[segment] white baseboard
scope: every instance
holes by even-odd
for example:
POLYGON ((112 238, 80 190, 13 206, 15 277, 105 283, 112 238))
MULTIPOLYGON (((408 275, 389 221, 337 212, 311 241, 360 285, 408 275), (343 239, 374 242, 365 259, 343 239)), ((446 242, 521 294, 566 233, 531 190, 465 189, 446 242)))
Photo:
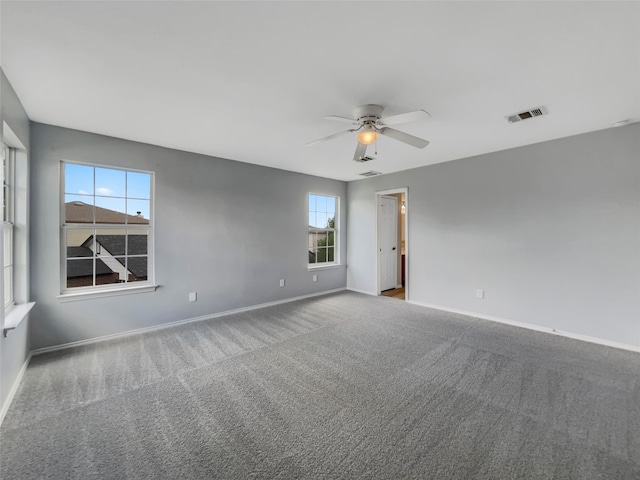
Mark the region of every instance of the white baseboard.
POLYGON ((627 350, 640 353, 640 346, 631 345, 605 339, 569 332, 562 331, 551 328, 511 320, 464 310, 450 308, 439 305, 425 303, 407 300, 407 303, 425 307, 464 315, 518 327, 556 335, 615 348, 627 350))
POLYGON ((360 293, 372 296, 378 296, 373 292, 357 289, 347 287, 346 290, 358 293, 360 293))
POLYGON ((13 384, 5 401, 0 410, 0 427, 7 413, 15 395, 21 383, 23 377, 29 364, 32 357, 32 352, 29 352, 13 384))
POLYGON ((235 314, 281 304, 288 303, 299 300, 347 290, 344 288, 339 288, 290 298, 235 309, 176 321, 163 324, 128 331, 120 333, 107 335, 84 340, 77 341, 49 347, 40 348, 32 351, 29 355, 37 355, 79 346, 82 346, 125 337, 146 333, 176 326, 188 323, 201 321, 235 314))

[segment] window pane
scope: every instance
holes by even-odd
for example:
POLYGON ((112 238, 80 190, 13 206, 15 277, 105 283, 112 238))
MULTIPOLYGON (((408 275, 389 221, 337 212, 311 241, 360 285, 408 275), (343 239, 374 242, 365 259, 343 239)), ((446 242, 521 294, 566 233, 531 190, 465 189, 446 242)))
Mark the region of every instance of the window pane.
POLYGON ((127 172, 127 198, 147 199, 151 199, 151 176, 150 174, 135 172, 127 172))
POLYGON ((127 268, 127 257, 123 256, 118 256, 111 259, 114 264, 109 264, 114 272, 117 272, 117 281, 121 283, 128 282, 129 272, 127 268))
POLYGON ((317 257, 317 263, 322 263, 327 261, 327 251, 326 247, 319 247, 318 249, 316 259, 317 257))
POLYGON ((308 250, 315 253, 317 246, 316 232, 309 232, 308 235, 308 250))
POLYGON ((147 259, 146 255, 141 257, 127 257, 128 281, 131 282, 142 281, 146 281, 148 273, 147 259))
POLYGON ((127 207, 126 211, 129 216, 128 223, 132 223, 137 224, 137 223, 148 224, 150 217, 150 201, 148 200, 127 199, 127 207))
POLYGON ((122 224, 126 223, 126 217, 125 213, 126 209, 126 202, 124 198, 96 197, 96 223, 118 224, 122 224))
POLYGON ((326 197, 324 196, 317 196, 316 203, 316 211, 321 212, 326 212, 326 197))
POLYGON ((328 247, 327 250, 327 261, 330 262, 334 262, 334 247, 328 247))
POLYGON ((73 229, 69 228, 66 233, 66 238, 67 258, 89 257, 93 255, 93 247, 94 249, 93 240, 94 230, 82 228, 80 229, 73 229))
POLYGON ((65 170, 64 174, 65 178, 65 193, 75 194, 92 195, 94 194, 94 167, 90 166, 71 164, 65 164, 65 170))
POLYGON ((110 229, 100 229, 96 230, 96 245, 97 251, 100 257, 121 256, 125 256, 126 234, 126 229, 108 228, 110 229))
POLYGON ((333 216, 335 212, 336 201, 336 197, 327 197, 327 206, 326 210, 329 215, 329 216, 333 216))
POLYGON ((335 245, 334 241, 335 239, 335 234, 333 231, 329 231, 328 233, 327 231, 327 243, 326 241, 327 246, 333 246, 335 245))
POLYGON ((94 197, 90 196, 76 195, 71 195, 67 194, 65 197, 65 223, 94 223, 94 210, 93 203, 94 197))
POLYGON ((126 173, 124 170, 120 170, 104 168, 95 168, 95 194, 101 196, 126 197, 126 173))
POLYGON ((328 218, 326 213, 317 213, 316 215, 317 227, 324 228, 328 227, 327 226, 328 218))
POLYGON ((89 258, 85 259, 67 259, 67 288, 93 286, 93 267, 94 263, 93 258, 89 258))
POLYGON ((130 231, 128 235, 127 244, 127 255, 146 255, 148 252, 148 235, 146 234, 135 233, 130 231))
POLYGON ((309 198, 309 211, 311 212, 315 212, 316 210, 316 195, 311 195, 310 193, 309 198))
POLYGON ((105 285, 123 282, 125 277, 124 273, 124 269, 116 259, 110 256, 105 256, 101 254, 96 260, 96 285, 105 285))

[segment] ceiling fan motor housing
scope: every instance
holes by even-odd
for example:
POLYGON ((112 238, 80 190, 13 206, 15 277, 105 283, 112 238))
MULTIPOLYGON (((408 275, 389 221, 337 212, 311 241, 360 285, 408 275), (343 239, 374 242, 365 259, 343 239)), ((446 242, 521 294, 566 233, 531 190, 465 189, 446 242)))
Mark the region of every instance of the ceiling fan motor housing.
POLYGON ((353 111, 353 115, 355 119, 359 122, 364 125, 368 124, 373 125, 380 120, 382 116, 383 108, 382 106, 374 104, 367 104, 358 107, 353 111))

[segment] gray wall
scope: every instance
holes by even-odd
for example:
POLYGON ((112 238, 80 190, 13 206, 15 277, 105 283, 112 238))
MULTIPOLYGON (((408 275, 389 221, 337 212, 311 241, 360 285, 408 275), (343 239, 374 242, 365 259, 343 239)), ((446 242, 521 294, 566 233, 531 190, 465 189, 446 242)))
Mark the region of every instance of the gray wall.
POLYGON ((312 272, 307 270, 307 195, 311 192, 341 196, 341 245, 346 245, 346 184, 342 182, 179 151, 57 127, 32 123, 32 178, 31 201, 32 225, 32 256, 31 285, 33 299, 37 302, 32 313, 33 349, 137 329, 346 286, 346 250, 340 254, 344 266, 312 272), (60 262, 59 171, 61 159, 153 171, 155 175, 155 223, 156 281, 161 287, 155 292, 61 303, 56 297, 60 294, 59 269, 60 262), (198 301, 190 304, 187 296, 190 291, 198 292, 198 301), (286 278, 286 287, 279 288, 280 278, 286 278), (312 283, 312 273, 318 273, 318 283, 312 283))
MULTIPOLYGON (((0 409, 5 406, 5 401, 30 351, 30 345, 28 332, 29 328, 29 319, 27 318, 5 339, 0 333, 0 409)), ((5 121, 23 144, 29 150, 30 136, 29 120, 15 92, 4 74, 0 68, 0 103, 1 107, 0 124, 5 121)), ((4 309, 0 308, 3 316, 4 309)))
POLYGON ((635 124, 420 168, 348 183, 348 288, 375 293, 375 191, 408 186, 409 292, 411 301, 471 312, 636 346, 640 346, 640 124, 635 124), (476 289, 485 289, 485 299, 475 299, 476 289))

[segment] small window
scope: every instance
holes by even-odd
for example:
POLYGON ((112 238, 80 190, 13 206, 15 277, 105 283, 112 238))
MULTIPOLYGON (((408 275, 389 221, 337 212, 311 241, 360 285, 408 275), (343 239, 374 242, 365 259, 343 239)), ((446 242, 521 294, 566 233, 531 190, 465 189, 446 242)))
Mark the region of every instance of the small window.
POLYGON ((308 256, 309 266, 318 266, 339 263, 338 241, 338 197, 316 194, 308 194, 308 256))
POLYGON ((63 162, 63 246, 64 270, 62 292, 67 293, 74 291, 115 289, 128 285, 142 285, 152 283, 152 235, 153 173, 63 162))
POLYGON ((2 154, 2 174, 3 196, 3 264, 4 308, 6 312, 14 306, 14 258, 15 256, 13 244, 14 224, 14 206, 15 202, 14 193, 14 183, 15 149, 9 147, 3 143, 2 154))

